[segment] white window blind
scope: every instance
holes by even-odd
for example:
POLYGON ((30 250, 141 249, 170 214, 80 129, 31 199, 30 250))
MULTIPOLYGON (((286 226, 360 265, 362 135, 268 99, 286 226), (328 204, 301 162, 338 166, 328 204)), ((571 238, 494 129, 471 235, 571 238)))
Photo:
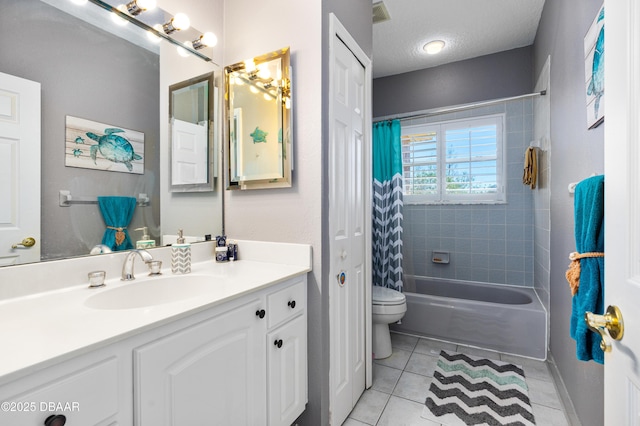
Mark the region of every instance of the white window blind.
POLYGON ((429 124, 402 126, 403 175, 404 179, 403 189, 406 203, 472 203, 501 202, 505 201, 503 180, 504 170, 503 137, 504 115, 494 115, 483 117, 429 124))

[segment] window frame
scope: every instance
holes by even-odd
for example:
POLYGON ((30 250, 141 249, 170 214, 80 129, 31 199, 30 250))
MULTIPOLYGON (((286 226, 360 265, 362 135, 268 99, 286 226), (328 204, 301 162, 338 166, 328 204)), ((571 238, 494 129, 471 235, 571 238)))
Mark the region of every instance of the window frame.
MULTIPOLYGON (((436 136, 436 166, 437 190, 435 194, 406 194, 403 185, 403 198, 405 204, 506 204, 506 142, 505 138, 506 132, 506 114, 501 113, 458 119, 453 119, 421 124, 410 124, 401 126, 401 134, 403 138, 407 135, 414 133, 425 133, 434 132, 436 136), (479 127, 487 124, 496 125, 496 176, 497 192, 477 194, 446 194, 446 143, 445 136, 447 130, 479 127)), ((404 179, 406 166, 413 167, 413 162, 405 162, 404 155, 402 161, 404 179)), ((482 160, 472 160, 468 162, 478 162, 482 160)))

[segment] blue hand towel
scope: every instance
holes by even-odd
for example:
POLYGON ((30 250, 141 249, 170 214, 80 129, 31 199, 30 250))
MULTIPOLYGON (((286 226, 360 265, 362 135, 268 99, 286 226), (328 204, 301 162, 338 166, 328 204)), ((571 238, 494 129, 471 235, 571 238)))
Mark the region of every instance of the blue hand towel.
POLYGON ((112 196, 101 196, 97 198, 100 210, 107 227, 102 240, 102 244, 106 245, 113 251, 127 250, 134 248, 127 230, 127 227, 131 221, 136 205, 137 199, 132 197, 112 196))
MULTIPOLYGON (((587 310, 599 314, 604 312, 603 300, 604 292, 604 257, 593 257, 580 259, 580 283, 577 293, 573 296, 570 329, 570 336, 576 340, 576 354, 578 359, 584 361, 594 360, 599 363, 604 364, 604 354, 600 347, 600 335, 590 330, 584 320, 584 315, 587 310)), ((600 175, 583 180, 576 186, 574 203, 575 215, 575 231, 576 249, 578 253, 604 252, 604 176, 600 175)))

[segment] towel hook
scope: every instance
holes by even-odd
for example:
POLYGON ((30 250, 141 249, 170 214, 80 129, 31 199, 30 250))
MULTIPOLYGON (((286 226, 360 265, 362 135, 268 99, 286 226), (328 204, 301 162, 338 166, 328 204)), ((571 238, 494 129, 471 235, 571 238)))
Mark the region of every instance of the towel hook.
MULTIPOLYGON (((568 184, 568 192, 571 194, 575 193, 575 189, 579 182, 573 182, 568 184)), ((595 173, 593 173, 589 176, 592 177, 597 176, 597 174, 595 173)))

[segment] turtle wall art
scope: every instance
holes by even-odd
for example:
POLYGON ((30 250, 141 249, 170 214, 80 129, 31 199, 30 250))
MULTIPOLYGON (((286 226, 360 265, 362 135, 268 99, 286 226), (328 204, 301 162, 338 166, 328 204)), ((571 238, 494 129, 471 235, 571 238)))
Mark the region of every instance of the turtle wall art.
POLYGON ((591 129, 596 127, 602 123, 604 119, 605 102, 604 101, 604 39, 605 35, 604 22, 604 4, 599 10, 584 39, 586 101, 587 105, 587 127, 591 129))
POLYGON ((114 125, 102 123, 66 115, 65 165, 69 167, 76 167, 128 173, 144 174, 144 133, 114 125))

